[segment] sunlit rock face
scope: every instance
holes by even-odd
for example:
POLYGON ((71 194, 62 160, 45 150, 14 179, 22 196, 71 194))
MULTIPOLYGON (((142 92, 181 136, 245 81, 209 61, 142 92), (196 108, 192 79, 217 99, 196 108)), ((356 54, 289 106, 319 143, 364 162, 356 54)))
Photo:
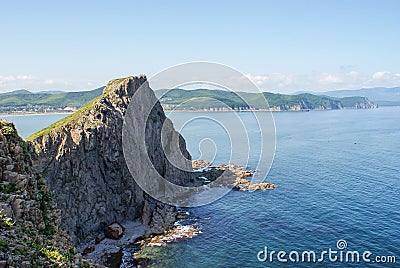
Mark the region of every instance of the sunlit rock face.
MULTIPOLYGON (((152 232, 161 232, 175 222, 176 208, 162 204, 148 197, 137 184, 129 171, 124 158, 122 139, 122 131, 125 113, 133 95, 140 86, 144 87, 146 96, 143 100, 142 105, 153 105, 156 97, 150 88, 145 76, 138 76, 109 81, 102 95, 59 124, 32 137, 32 145, 37 155, 33 165, 42 172, 50 189, 54 192, 56 201, 62 213, 62 224, 69 232, 75 243, 79 243, 91 234, 100 230, 112 222, 142 218, 144 223, 149 225, 152 232)), ((163 151, 160 137, 163 124, 168 120, 166 126, 173 135, 178 135, 165 115, 160 103, 156 100, 155 105, 151 110, 146 128, 146 137, 147 153, 158 172, 168 180, 175 183, 182 184, 189 181, 191 177, 190 172, 180 170, 168 162, 163 151)), ((183 158, 191 159, 184 141, 181 136, 179 145, 183 158)), ((138 151, 137 157, 137 168, 145 168, 140 165, 142 159, 138 151)))

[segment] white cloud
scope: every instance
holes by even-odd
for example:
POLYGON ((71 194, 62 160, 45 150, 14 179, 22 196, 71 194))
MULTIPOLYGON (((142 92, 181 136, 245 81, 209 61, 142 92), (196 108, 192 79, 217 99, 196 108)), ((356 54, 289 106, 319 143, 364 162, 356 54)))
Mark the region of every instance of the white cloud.
POLYGON ((268 77, 266 76, 256 75, 254 76, 250 74, 244 74, 244 77, 250 79, 254 83, 258 85, 262 85, 267 79, 268 81, 268 77))
MULTIPOLYGON (((266 91, 284 93, 291 93, 301 91, 309 91, 322 92, 331 90, 348 89, 357 89, 365 87, 393 87, 400 86, 400 72, 379 71, 368 73, 363 73, 348 69, 344 70, 340 70, 337 72, 317 72, 305 74, 269 73, 265 73, 253 74, 249 73, 245 74, 241 77, 227 79, 226 86, 234 90, 251 92, 258 91, 254 86, 249 87, 248 78, 261 90, 266 91)), ((62 80, 51 78, 36 77, 28 74, 18 75, 0 75, 0 93, 23 88, 34 91, 58 89, 63 89, 69 91, 94 88, 96 86, 101 86, 104 81, 99 82, 76 80, 62 80)))
POLYGON ((339 83, 343 82, 342 78, 341 78, 338 76, 330 74, 324 74, 322 78, 320 80, 321 83, 324 84, 332 84, 339 83))
POLYGON ((27 75, 8 75, 4 76, 0 75, 0 92, 6 92, 18 89, 22 89, 22 88, 35 91, 38 90, 46 90, 53 89, 56 85, 58 88, 56 81, 52 79, 42 79, 29 74, 27 75))
POLYGON ((43 84, 47 85, 51 85, 54 84, 54 81, 50 79, 46 80, 45 81, 44 79, 43 84))
POLYGON ((295 83, 296 79, 293 75, 289 75, 280 73, 270 73, 272 74, 263 75, 259 75, 245 74, 244 77, 249 79, 254 82, 257 86, 268 86, 268 87, 272 86, 275 88, 282 88, 293 85, 295 83))
POLYGON ((391 72, 387 71, 377 71, 379 72, 375 72, 372 76, 372 78, 377 80, 387 78, 391 75, 391 72))
POLYGON ((353 79, 357 79, 360 75, 358 72, 354 71, 351 71, 346 74, 353 79))
POLYGON ((31 75, 15 75, 1 76, 0 74, 0 84, 8 83, 10 82, 17 81, 21 81, 32 80, 35 78, 31 75))
POLYGON ((271 74, 259 75, 246 74, 245 76, 255 82, 259 86, 262 91, 266 91, 286 93, 291 93, 301 91, 309 91, 322 92, 331 90, 350 89, 357 89, 365 87, 393 87, 400 86, 400 73, 394 73, 387 71, 379 71, 368 74, 359 72, 352 70, 342 70, 336 73, 317 73, 296 75, 292 74, 272 73, 271 74))
POLYGON ((35 79, 34 76, 30 75, 20 75, 15 78, 18 80, 31 80, 35 79))

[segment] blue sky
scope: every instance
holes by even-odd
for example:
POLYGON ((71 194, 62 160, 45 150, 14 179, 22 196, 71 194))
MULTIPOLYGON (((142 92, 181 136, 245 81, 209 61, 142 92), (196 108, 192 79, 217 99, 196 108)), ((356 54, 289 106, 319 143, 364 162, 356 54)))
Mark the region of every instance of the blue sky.
POLYGON ((193 61, 209 61, 222 63, 236 68, 254 81, 263 90, 287 93, 302 90, 319 91, 380 86, 400 86, 400 1, 354 1, 350 0, 334 1, 172 1, 2 1, 0 11, 1 40, 0 45, 0 92, 23 88, 35 91, 52 89, 75 90, 91 89, 105 84, 108 80, 133 74, 145 73, 150 76, 172 65, 193 61))

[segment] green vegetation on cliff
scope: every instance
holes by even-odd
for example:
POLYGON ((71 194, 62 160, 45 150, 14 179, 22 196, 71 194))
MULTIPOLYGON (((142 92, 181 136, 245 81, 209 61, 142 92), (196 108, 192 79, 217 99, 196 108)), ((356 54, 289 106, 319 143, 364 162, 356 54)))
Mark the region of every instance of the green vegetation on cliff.
POLYGON ((105 96, 117 87, 123 82, 125 78, 116 79, 112 80, 108 83, 107 87, 100 88, 93 91, 86 91, 90 96, 94 95, 94 97, 88 102, 83 103, 79 110, 72 114, 60 120, 41 130, 33 134, 26 139, 29 141, 31 141, 48 133, 52 130, 56 128, 64 125, 67 123, 79 118, 86 112, 92 109, 95 105, 101 98, 105 96), (100 94, 98 91, 101 89, 100 94))
POLYGON ((31 155, 26 143, 19 137, 14 125, 4 120, 0 120, 0 267, 87 267, 94 266, 82 259, 73 246, 70 239, 64 230, 60 229, 60 216, 52 195, 40 174, 34 171, 32 164, 31 155))

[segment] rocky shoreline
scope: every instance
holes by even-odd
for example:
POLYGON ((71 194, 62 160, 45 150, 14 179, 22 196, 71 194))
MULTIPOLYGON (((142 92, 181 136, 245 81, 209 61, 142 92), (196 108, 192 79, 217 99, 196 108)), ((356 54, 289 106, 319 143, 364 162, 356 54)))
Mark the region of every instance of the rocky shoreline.
POLYGON ((201 233, 201 228, 196 224, 194 220, 189 218, 189 212, 185 211, 180 211, 173 226, 169 229, 160 234, 149 234, 149 227, 138 221, 129 221, 120 224, 124 230, 119 237, 105 237, 105 233, 99 233, 96 237, 92 237, 90 242, 84 243, 78 246, 78 250, 85 259, 90 260, 93 264, 112 268, 121 267, 146 267, 149 261, 143 255, 147 248, 164 246, 168 243, 172 243, 180 239, 189 239, 194 237, 201 233))
MULTIPOLYGON (((6 248, 14 252, 26 242, 26 250, 33 245, 39 246, 44 243, 40 249, 31 248, 29 254, 33 256, 38 255, 31 261, 26 261, 16 255, 0 254, 0 267, 11 267, 15 265, 23 267, 29 267, 34 264, 41 263, 47 266, 68 264, 73 267, 81 267, 85 266, 98 267, 104 266, 109 267, 145 267, 150 260, 145 257, 147 248, 163 246, 181 239, 190 239, 201 234, 201 228, 191 219, 188 211, 171 208, 170 212, 165 211, 174 223, 171 227, 151 225, 148 221, 154 211, 158 213, 165 213, 157 207, 142 215, 142 220, 126 221, 121 224, 115 222, 105 227, 104 232, 91 237, 89 242, 83 243, 75 250, 68 235, 59 228, 60 220, 60 211, 56 209, 54 201, 48 200, 43 203, 39 198, 48 192, 43 179, 38 174, 34 175, 29 152, 25 146, 25 142, 19 137, 13 124, 2 121, 2 139, 0 144, 7 147, 2 147, 2 152, 6 157, 0 158, 2 173, 2 199, 8 201, 1 204, 2 222, 0 223, 2 231, 3 252, 6 248), (25 233, 32 224, 26 217, 34 218, 38 231, 35 235, 39 240, 33 244, 28 243, 35 230, 25 233), (15 190, 10 189, 11 185, 15 185, 15 190), (12 243, 11 237, 19 244, 12 243), (56 247, 57 251, 49 249, 56 247), (46 245, 53 245, 46 249, 46 245), (46 235, 46 231, 52 233, 46 235), (50 222, 49 216, 53 218, 50 222)), ((247 170, 236 165, 221 165, 213 168, 212 163, 196 159, 192 164, 194 171, 192 175, 197 181, 203 185, 217 179, 221 172, 227 171, 236 183, 229 186, 234 190, 246 190, 273 189, 269 183, 253 184, 248 179, 254 174, 255 170, 247 170)), ((151 204, 147 200, 144 204, 151 204)))
MULTIPOLYGON (((160 233, 155 233, 150 230, 148 226, 139 221, 123 222, 123 234, 121 237, 115 236, 114 239, 106 236, 106 228, 104 233, 99 233, 96 238, 92 237, 91 242, 82 244, 78 249, 83 253, 84 257, 99 265, 104 265, 108 267, 131 267, 134 265, 137 267, 147 267, 151 261, 147 253, 152 247, 161 247, 182 239, 191 239, 202 233, 201 228, 196 219, 190 215, 189 211, 182 209, 178 209, 173 226, 160 233)), ((191 163, 194 170, 193 174, 194 178, 202 177, 207 179, 198 179, 198 182, 204 185, 218 178, 221 172, 227 171, 234 179, 234 184, 229 185, 233 190, 246 191, 274 189, 275 185, 271 183, 253 183, 249 180, 256 170, 247 170, 239 166, 231 164, 225 164, 213 167, 211 162, 200 160, 196 160, 191 163)), ((212 217, 209 217, 203 220, 208 220, 212 217)))
POLYGON ((178 220, 171 229, 164 232, 163 234, 155 235, 145 238, 139 240, 133 245, 135 250, 132 255, 134 263, 138 268, 146 267, 151 264, 152 259, 149 255, 153 248, 162 247, 167 245, 167 244, 176 242, 179 240, 184 240, 194 238, 202 233, 200 225, 198 223, 196 218, 190 218, 188 211, 184 219, 178 220))
POLYGON ((100 233, 96 236, 91 238, 91 240, 78 246, 78 251, 82 254, 85 259, 89 259, 94 263, 108 267, 120 267, 123 262, 124 258, 124 248, 135 243, 142 238, 143 238, 148 230, 148 226, 144 225, 139 221, 127 221, 120 224, 124 227, 124 230, 120 237, 114 239, 109 237, 105 237, 104 233, 100 233))
MULTIPOLYGON (((255 171, 232 165, 213 166, 205 161, 195 161, 193 165, 183 137, 174 129, 150 87, 145 76, 135 76, 110 81, 102 94, 75 113, 30 136, 26 141, 19 137, 14 125, 5 121, 0 121, 0 213, 0 267, 55 267, 59 266, 76 267, 89 267, 100 266, 115 267, 135 265, 134 254, 146 248, 161 246, 179 239, 190 239, 201 233, 200 228, 188 219, 188 215, 177 207, 163 203, 154 199, 141 189, 134 179, 140 173, 142 178, 150 178, 150 163, 167 180, 177 185, 192 186, 205 186, 221 177, 212 187, 228 187, 234 190, 257 190, 274 189, 273 184, 254 184, 249 180, 255 171), (140 105, 153 107, 148 121, 137 122, 146 126, 146 148, 135 147, 133 175, 127 166, 122 143, 122 130, 125 113, 134 93, 143 86, 140 105), (171 136, 178 138, 178 142, 169 148, 175 159, 181 161, 185 169, 179 169, 169 161, 161 148, 161 133, 164 123, 169 127, 165 131, 171 136), (146 150, 153 163, 144 162, 147 156, 142 155, 146 150)), ((131 141, 135 146, 141 143, 134 134, 131 141)), ((156 190, 158 185, 150 184, 156 190)))
POLYGON ((224 181, 228 182, 227 186, 233 189, 233 190, 244 191, 265 190, 274 189, 275 185, 272 183, 267 182, 253 183, 250 179, 256 171, 254 170, 249 170, 237 165, 231 164, 224 164, 217 166, 212 166, 213 163, 202 160, 193 160, 192 165, 194 170, 193 175, 196 181, 200 184, 205 185, 214 181, 218 179, 224 172, 224 181))

